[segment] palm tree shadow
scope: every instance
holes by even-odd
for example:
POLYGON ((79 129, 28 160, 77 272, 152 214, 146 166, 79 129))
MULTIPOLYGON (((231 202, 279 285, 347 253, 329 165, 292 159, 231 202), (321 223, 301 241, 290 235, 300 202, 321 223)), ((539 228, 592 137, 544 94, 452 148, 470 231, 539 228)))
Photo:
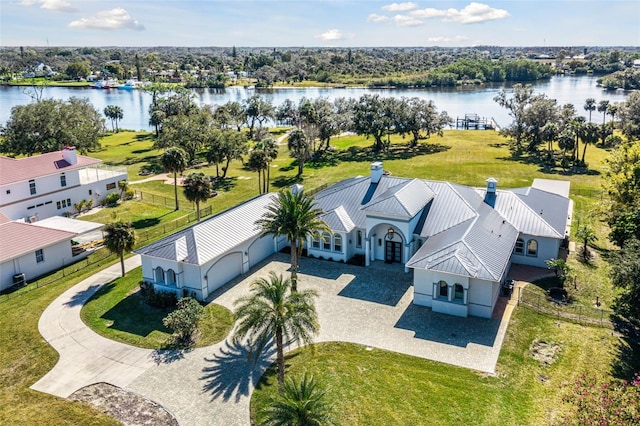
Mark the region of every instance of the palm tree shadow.
POLYGON ((271 364, 276 352, 275 346, 268 346, 258 358, 249 360, 248 346, 244 343, 227 341, 211 358, 204 358, 210 365, 203 369, 203 374, 200 379, 205 381, 202 389, 206 392, 210 392, 213 400, 221 397, 226 402, 235 396, 235 402, 239 401, 242 396, 249 396, 252 389, 257 384, 264 372, 271 364))

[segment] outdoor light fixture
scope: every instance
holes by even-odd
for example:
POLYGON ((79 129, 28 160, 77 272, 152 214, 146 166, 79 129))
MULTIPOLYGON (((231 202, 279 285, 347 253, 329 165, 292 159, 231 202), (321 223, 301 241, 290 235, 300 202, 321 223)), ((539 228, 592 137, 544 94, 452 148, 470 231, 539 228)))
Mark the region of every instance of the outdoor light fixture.
POLYGON ((394 236, 394 232, 395 232, 393 228, 391 226, 388 230, 387 235, 387 239, 389 240, 393 240, 394 236))

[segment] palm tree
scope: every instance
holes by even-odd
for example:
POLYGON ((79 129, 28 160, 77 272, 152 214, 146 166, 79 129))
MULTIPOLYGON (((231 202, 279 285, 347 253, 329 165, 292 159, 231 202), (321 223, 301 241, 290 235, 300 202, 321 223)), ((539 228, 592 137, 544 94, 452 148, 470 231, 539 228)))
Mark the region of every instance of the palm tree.
POLYGON ((583 225, 578 228, 576 235, 577 238, 583 242, 583 257, 588 263, 589 259, 589 253, 588 246, 593 243, 597 240, 597 236, 593 230, 589 225, 583 225))
POLYGON ((310 426, 317 426, 333 424, 334 422, 331 416, 330 406, 325 401, 325 392, 319 387, 315 378, 304 373, 299 381, 290 378, 286 380, 282 387, 284 392, 278 397, 273 399, 272 403, 267 407, 263 411, 265 418, 264 424, 270 426, 285 426, 289 425, 310 426))
POLYGON ((167 172, 174 173, 174 184, 175 206, 175 211, 179 210, 179 204, 177 186, 177 175, 185 170, 187 166, 187 154, 182 148, 176 147, 170 147, 161 155, 161 162, 166 173, 167 172))
POLYGON ((201 172, 193 172, 186 176, 183 182, 185 197, 190 201, 196 203, 197 213, 197 221, 200 221, 200 203, 209 199, 212 194, 212 185, 208 177, 207 177, 201 172))
POLYGON ((254 171, 258 173, 258 183, 259 193, 262 194, 263 190, 262 177, 264 173, 264 170, 268 168, 268 161, 265 152, 261 150, 257 150, 253 149, 249 155, 247 166, 249 170, 254 171))
MULTIPOLYGON (((264 152, 264 160, 266 163, 266 175, 267 176, 263 176, 263 191, 265 193, 269 192, 270 170, 270 165, 273 160, 277 157, 278 153, 278 148, 277 141, 272 138, 265 138, 255 144, 254 150, 258 150, 264 152)), ((263 175, 264 175, 264 169, 263 170, 263 175)))
POLYGON ((103 230, 107 233, 104 236, 104 244, 111 253, 117 254, 120 258, 122 276, 125 276, 124 253, 132 250, 136 239, 135 232, 130 222, 125 222, 119 221, 106 224, 103 230))
POLYGON ((104 108, 104 113, 107 118, 111 120, 112 124, 112 128, 116 133, 119 132, 118 125, 119 120, 123 119, 123 111, 121 107, 116 105, 109 105, 104 108))
POLYGON ((609 100, 602 100, 598 103, 597 107, 597 111, 603 113, 603 126, 605 123, 607 112, 609 105, 609 100))
POLYGON ((585 158, 587 146, 590 144, 594 144, 598 141, 599 137, 599 130, 598 126, 593 123, 589 122, 584 125, 581 137, 583 143, 583 147, 582 164, 585 165, 585 158))
POLYGON ((305 162, 311 158, 312 154, 312 150, 307 136, 302 129, 295 129, 290 134, 288 140, 288 148, 290 152, 290 155, 296 159, 298 163, 298 176, 301 176, 303 172, 305 162))
POLYGON ((313 337, 320 331, 314 301, 318 294, 314 290, 292 291, 291 279, 283 279, 282 275, 278 275, 271 270, 268 279, 263 277, 255 281, 252 285, 250 294, 235 301, 237 326, 234 336, 234 340, 249 338, 249 354, 257 359, 264 349, 275 340, 277 352, 276 362, 278 371, 278 378, 279 390, 282 394, 285 373, 284 350, 284 343, 296 343, 313 344, 313 337))
POLYGON ((611 117, 612 128, 615 127, 615 122, 614 124, 615 117, 619 109, 619 107, 618 103, 613 103, 615 104, 609 104, 607 108, 606 114, 610 115, 611 117))
POLYGON ((585 111, 588 111, 589 115, 589 122, 591 122, 591 115, 594 110, 596 110, 596 102, 594 98, 587 98, 585 102, 584 107, 585 111))
POLYGON ((292 193, 289 189, 279 193, 277 199, 267 207, 267 212, 256 223, 262 231, 262 235, 271 235, 275 237, 282 235, 286 237, 290 243, 291 249, 291 278, 293 291, 297 291, 297 280, 298 260, 301 255, 304 242, 307 238, 319 235, 322 231, 331 232, 330 228, 320 217, 324 212, 315 206, 314 198, 305 196, 302 191, 292 193))

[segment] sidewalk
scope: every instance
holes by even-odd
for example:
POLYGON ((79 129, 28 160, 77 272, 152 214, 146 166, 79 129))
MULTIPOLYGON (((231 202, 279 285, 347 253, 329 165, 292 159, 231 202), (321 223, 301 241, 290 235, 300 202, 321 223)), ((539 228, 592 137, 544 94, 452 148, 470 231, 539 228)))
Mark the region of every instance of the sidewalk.
MULTIPOLYGON (((103 285, 120 276, 120 262, 95 274, 63 293, 46 308, 38 323, 39 332, 52 347, 61 355, 54 368, 30 388, 66 398, 75 391, 87 385, 99 382, 106 382, 123 388, 155 364, 151 356, 152 350, 137 348, 109 340, 91 331, 80 319, 80 311, 84 303, 103 285)), ((125 267, 128 271, 141 265, 140 256, 133 256, 125 261, 125 267)))

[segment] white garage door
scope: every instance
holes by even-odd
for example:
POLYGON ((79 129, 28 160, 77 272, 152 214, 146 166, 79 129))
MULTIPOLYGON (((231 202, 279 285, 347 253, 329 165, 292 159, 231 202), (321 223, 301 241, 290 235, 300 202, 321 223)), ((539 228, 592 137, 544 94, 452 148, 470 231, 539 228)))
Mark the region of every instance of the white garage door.
POLYGON ((274 253, 274 242, 272 236, 266 236, 256 239, 251 245, 248 250, 249 256, 249 267, 252 267, 270 255, 274 253))
POLYGON ((218 288, 237 276, 242 272, 242 253, 238 252, 231 253, 218 260, 207 272, 208 289, 209 295, 218 288))

